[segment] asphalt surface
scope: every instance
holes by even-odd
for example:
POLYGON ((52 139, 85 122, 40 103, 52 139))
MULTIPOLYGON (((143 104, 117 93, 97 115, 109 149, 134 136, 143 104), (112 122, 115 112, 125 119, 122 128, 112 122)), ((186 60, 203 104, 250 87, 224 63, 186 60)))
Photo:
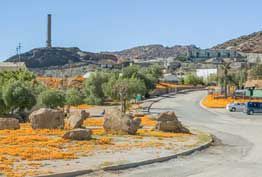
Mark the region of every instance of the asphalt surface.
POLYGON ((230 113, 223 109, 206 109, 201 107, 199 103, 206 93, 206 91, 199 91, 188 93, 175 95, 162 100, 152 105, 151 112, 153 113, 157 113, 165 111, 175 111, 177 115, 183 124, 194 127, 198 129, 212 133, 216 138, 214 145, 207 149, 187 156, 161 163, 154 164, 126 170, 114 172, 97 172, 85 176, 116 177, 262 177, 262 114, 258 114, 253 116, 249 116, 243 113, 230 113))

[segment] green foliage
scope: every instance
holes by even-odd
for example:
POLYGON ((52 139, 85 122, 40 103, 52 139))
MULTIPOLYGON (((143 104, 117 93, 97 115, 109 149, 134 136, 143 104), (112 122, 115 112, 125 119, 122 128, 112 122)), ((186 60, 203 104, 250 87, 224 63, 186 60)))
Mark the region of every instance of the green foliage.
POLYGON ((185 76, 184 79, 184 84, 195 85, 193 86, 199 85, 203 85, 203 78, 201 78, 197 76, 192 74, 189 74, 185 76))
POLYGON ((154 89, 159 79, 162 75, 162 69, 160 65, 156 64, 155 64, 148 67, 141 67, 137 65, 130 66, 126 68, 123 69, 122 76, 124 78, 135 78, 140 80, 143 81, 146 87, 147 92, 154 89))
POLYGON ((2 95, 2 89, 0 89, 0 106, 1 104, 0 109, 0 115, 6 114, 8 110, 8 109, 4 102, 2 95))
POLYGON ((121 99, 129 100, 132 97, 137 94, 144 94, 154 89, 159 79, 162 75, 162 68, 158 65, 153 65, 146 68, 142 68, 138 65, 135 65, 124 68, 121 73, 116 72, 112 72, 98 71, 92 74, 91 74, 89 78, 85 80, 84 89, 83 89, 85 96, 85 102, 88 104, 103 104, 106 97, 111 97, 111 98, 120 100, 119 89, 123 89, 121 93, 125 93, 121 97, 121 99), (134 89, 133 85, 135 85, 136 89, 134 89), (137 83, 141 84, 138 87, 137 83), (123 86, 128 84, 130 86, 123 86))
POLYGON ((32 92, 33 91, 24 85, 26 84, 20 81, 14 81, 16 82, 12 82, 6 83, 8 84, 4 86, 2 92, 2 96, 4 103, 8 109, 12 112, 16 111, 14 110, 22 111, 26 109, 31 109, 36 103, 36 99, 32 92))
POLYGON ((146 92, 146 87, 143 81, 136 78, 129 78, 131 79, 125 78, 121 78, 115 79, 117 78, 111 78, 108 83, 104 84, 104 86, 103 87, 106 95, 112 98, 120 101, 121 103, 122 112, 125 112, 127 108, 127 104, 130 100, 135 98, 135 96, 139 94, 144 95, 146 92))
POLYGON ((162 70, 162 69, 160 65, 158 64, 154 64, 152 65, 147 68, 148 74, 150 74, 155 78, 160 79, 158 78, 162 77, 162 73, 163 75, 162 70))
POLYGON ((213 74, 209 75, 205 81, 206 85, 213 84, 213 83, 217 83, 218 81, 218 79, 217 74, 213 74))
POLYGON ((0 72, 0 81, 2 84, 3 85, 11 80, 14 81, 30 82, 31 81, 35 79, 35 75, 33 73, 26 70, 20 70, 16 71, 6 71, 0 72))
POLYGON ((85 102, 88 104, 93 104, 98 105, 103 104, 103 103, 105 99, 105 95, 103 90, 102 85, 107 82, 110 76, 114 77, 113 74, 102 72, 97 71, 97 72, 91 74, 89 78, 85 80, 84 87, 84 91, 86 98, 85 97, 85 102))
POLYGON ((75 89, 70 89, 66 91, 66 95, 65 97, 66 103, 67 105, 71 105, 75 106, 81 104, 83 101, 82 97, 81 92, 75 89))
POLYGON ((39 84, 35 80, 36 77, 33 73, 26 70, 19 70, 17 71, 4 71, 0 72, 0 90, 1 94, 0 95, 0 102, 1 106, 0 110, 0 114, 7 114, 11 112, 12 113, 17 112, 15 113, 20 113, 24 111, 26 109, 31 109, 36 103, 36 98, 38 93, 35 89, 37 88, 39 84))
POLYGON ((46 107, 51 108, 63 107, 65 104, 65 96, 64 92, 63 92, 59 90, 49 89, 50 90, 46 90, 42 92, 39 96, 39 101, 40 105, 42 105, 46 107))
POLYGON ((127 78, 138 77, 138 74, 141 68, 140 66, 136 65, 131 65, 133 66, 129 66, 127 67, 122 70, 122 76, 123 78, 127 78))
POLYGON ((187 57, 185 56, 179 56, 175 58, 177 59, 176 60, 183 62, 187 61, 187 57))

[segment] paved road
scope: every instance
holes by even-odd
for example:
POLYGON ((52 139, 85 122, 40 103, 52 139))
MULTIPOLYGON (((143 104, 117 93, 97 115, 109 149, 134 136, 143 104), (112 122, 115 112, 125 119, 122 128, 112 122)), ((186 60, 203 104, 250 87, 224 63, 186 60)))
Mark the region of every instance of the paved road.
POLYGON ((202 91, 198 91, 185 94, 180 94, 163 100, 153 105, 151 111, 154 112, 159 112, 173 110, 176 112, 179 118, 184 124, 198 128, 211 133, 218 139, 212 147, 203 151, 195 153, 192 155, 171 160, 167 162, 159 163, 112 173, 99 172, 87 176, 120 177, 262 177, 262 115, 248 116, 242 113, 229 113, 224 110, 207 110, 199 106, 199 102, 207 92, 202 91))

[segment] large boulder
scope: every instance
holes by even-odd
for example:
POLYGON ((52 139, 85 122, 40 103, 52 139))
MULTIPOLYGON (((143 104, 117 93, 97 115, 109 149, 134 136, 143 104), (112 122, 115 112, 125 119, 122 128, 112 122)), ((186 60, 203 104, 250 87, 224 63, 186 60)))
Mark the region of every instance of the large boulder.
POLYGON ((164 112, 160 114, 159 114, 157 118, 156 117, 157 122, 156 126, 156 130, 167 132, 182 133, 190 133, 190 131, 182 125, 180 121, 177 118, 177 117, 174 112, 164 112))
POLYGON ((0 118, 0 130, 9 129, 13 130, 18 129, 20 128, 19 121, 18 119, 14 118, 0 118))
POLYGON ((64 119, 65 117, 63 111, 52 109, 46 108, 42 108, 38 110, 33 112, 29 115, 29 119, 31 123, 32 128, 35 129, 51 129, 64 128, 64 119))
POLYGON ((68 128, 73 129, 77 128, 81 128, 83 123, 85 119, 89 117, 89 113, 84 110, 79 110, 81 111, 72 112, 69 116, 67 122, 68 128))
POLYGON ((107 112, 104 117, 104 122, 103 126, 106 131, 106 132, 117 133, 122 132, 130 134, 135 134, 140 127, 141 129, 141 119, 139 118, 134 119, 131 115, 124 114, 118 109, 114 109, 107 112))
POLYGON ((76 129, 69 131, 64 134, 63 137, 64 139, 79 140, 89 140, 91 139, 92 131, 89 129, 76 129))

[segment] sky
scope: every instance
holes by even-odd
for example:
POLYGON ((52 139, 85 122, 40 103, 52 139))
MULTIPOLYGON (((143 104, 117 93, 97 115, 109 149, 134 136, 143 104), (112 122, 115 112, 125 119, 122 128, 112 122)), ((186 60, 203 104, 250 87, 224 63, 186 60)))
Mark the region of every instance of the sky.
POLYGON ((79 47, 81 50, 93 52, 108 51, 116 51, 140 45, 155 44, 161 44, 165 46, 182 45, 188 45, 193 44, 203 48, 208 48, 233 38, 261 30, 262 20, 262 0, 0 0, 0 60, 4 60, 11 56, 16 54, 16 48, 20 41, 22 46, 21 51, 23 53, 31 49, 45 46, 46 36, 47 13, 52 13, 52 41, 53 46, 66 47, 79 47))

